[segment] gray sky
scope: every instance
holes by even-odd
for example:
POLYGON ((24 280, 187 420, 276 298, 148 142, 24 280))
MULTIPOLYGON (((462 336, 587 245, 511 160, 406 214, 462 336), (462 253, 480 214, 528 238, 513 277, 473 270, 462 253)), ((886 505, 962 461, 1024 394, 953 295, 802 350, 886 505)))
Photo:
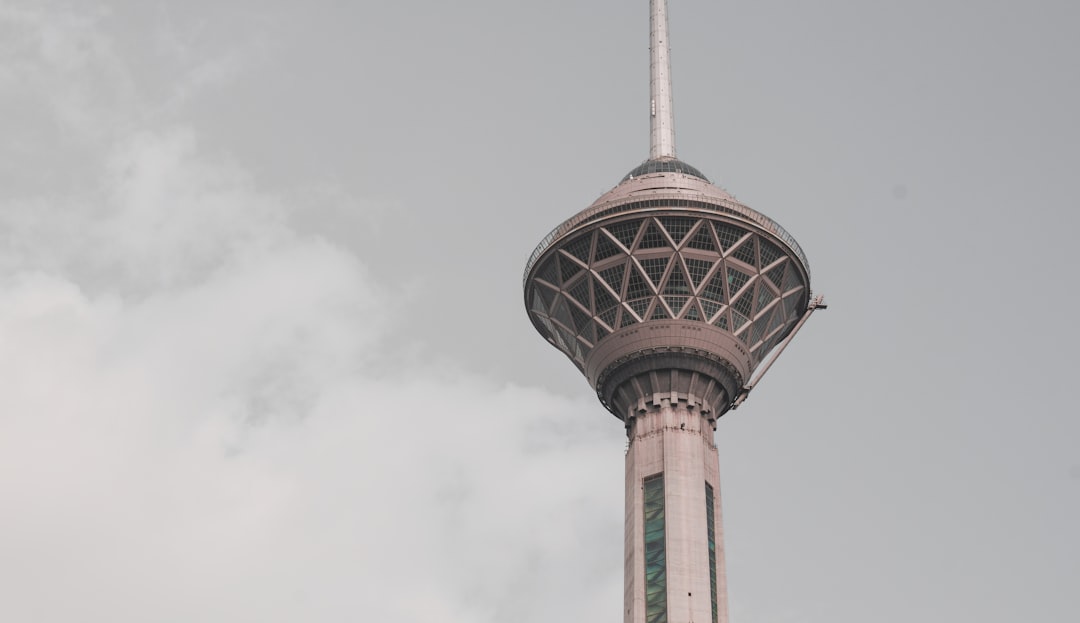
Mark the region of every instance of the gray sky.
MULTIPOLYGON (((585 207, 647 155, 647 2, 635 2, 56 2, 0 1, 0 439, 0 620, 17 622, 343 621, 467 623, 564 619, 615 623, 621 619, 623 433, 570 364, 532 331, 521 303, 520 273, 533 246, 560 221, 585 207)), ((829 299, 741 409, 722 418, 719 432, 729 587, 733 623, 1075 620, 1080 607, 1080 422, 1068 397, 1077 379, 1074 270, 1080 95, 1074 2, 670 2, 678 154, 749 205, 780 221, 808 251, 816 289, 829 299)))

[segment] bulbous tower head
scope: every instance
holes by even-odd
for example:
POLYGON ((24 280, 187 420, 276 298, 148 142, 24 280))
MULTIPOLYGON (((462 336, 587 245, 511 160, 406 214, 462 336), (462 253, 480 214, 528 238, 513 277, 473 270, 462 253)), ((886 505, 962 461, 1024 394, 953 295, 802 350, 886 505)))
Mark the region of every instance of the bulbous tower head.
POLYGON ((542 241, 528 261, 524 282, 525 305, 535 329, 563 353, 583 372, 607 409, 628 423, 646 403, 670 398, 687 401, 713 422, 729 408, 764 356, 791 332, 810 302, 808 261, 795 239, 771 219, 739 203, 725 191, 710 183, 697 169, 671 156, 645 161, 589 207, 561 224, 542 241))

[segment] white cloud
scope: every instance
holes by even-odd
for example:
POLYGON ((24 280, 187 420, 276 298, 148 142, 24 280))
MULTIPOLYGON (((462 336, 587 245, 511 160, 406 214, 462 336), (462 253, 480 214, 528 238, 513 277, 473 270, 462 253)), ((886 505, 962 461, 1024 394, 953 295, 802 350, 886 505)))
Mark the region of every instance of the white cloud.
MULTIPOLYGON (((621 464, 615 427, 590 404, 491 381, 449 366, 397 354, 410 332, 394 320, 402 305, 417 303, 371 275, 349 250, 288 225, 288 206, 259 190, 239 164, 201 150, 195 132, 180 125, 132 131, 110 127, 91 151, 62 142, 43 146, 73 160, 91 182, 72 193, 41 185, 36 192, 0 197, 0 522, 0 619, 7 621, 458 621, 547 620, 572 611, 611 621, 621 599, 621 517, 596 511, 618 505, 621 464)), ((76 21, 83 42, 55 41, 15 59, 33 66, 125 73, 92 21, 76 21)), ((45 85, 35 98, 59 97, 53 117, 70 123, 65 102, 83 102, 79 87, 45 85)), ((49 18, 20 22, 47 41, 49 18)), ((77 106, 89 116, 75 125, 94 125, 96 108, 77 106)))

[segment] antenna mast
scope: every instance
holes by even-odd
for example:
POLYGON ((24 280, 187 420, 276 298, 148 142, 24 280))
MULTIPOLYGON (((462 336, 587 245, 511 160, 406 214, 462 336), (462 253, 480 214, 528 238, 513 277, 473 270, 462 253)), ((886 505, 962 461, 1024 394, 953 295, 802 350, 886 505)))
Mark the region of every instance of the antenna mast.
POLYGON ((675 143, 673 113, 673 105, 668 37, 667 0, 650 0, 651 7, 650 28, 650 66, 651 126, 650 159, 675 158, 675 143))

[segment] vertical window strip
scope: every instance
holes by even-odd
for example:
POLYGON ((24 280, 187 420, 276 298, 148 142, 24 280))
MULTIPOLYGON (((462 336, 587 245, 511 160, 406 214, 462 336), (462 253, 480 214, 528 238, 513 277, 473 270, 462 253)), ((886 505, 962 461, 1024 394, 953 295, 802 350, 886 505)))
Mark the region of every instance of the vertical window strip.
POLYGON ((718 623, 718 598, 717 575, 717 559, 715 529, 714 491, 712 486, 707 481, 705 485, 708 549, 712 614, 712 623, 718 623))
POLYGON ((644 481, 644 546, 646 623, 667 623, 666 594, 666 555, 664 506, 665 502, 663 473, 648 477, 644 481))

